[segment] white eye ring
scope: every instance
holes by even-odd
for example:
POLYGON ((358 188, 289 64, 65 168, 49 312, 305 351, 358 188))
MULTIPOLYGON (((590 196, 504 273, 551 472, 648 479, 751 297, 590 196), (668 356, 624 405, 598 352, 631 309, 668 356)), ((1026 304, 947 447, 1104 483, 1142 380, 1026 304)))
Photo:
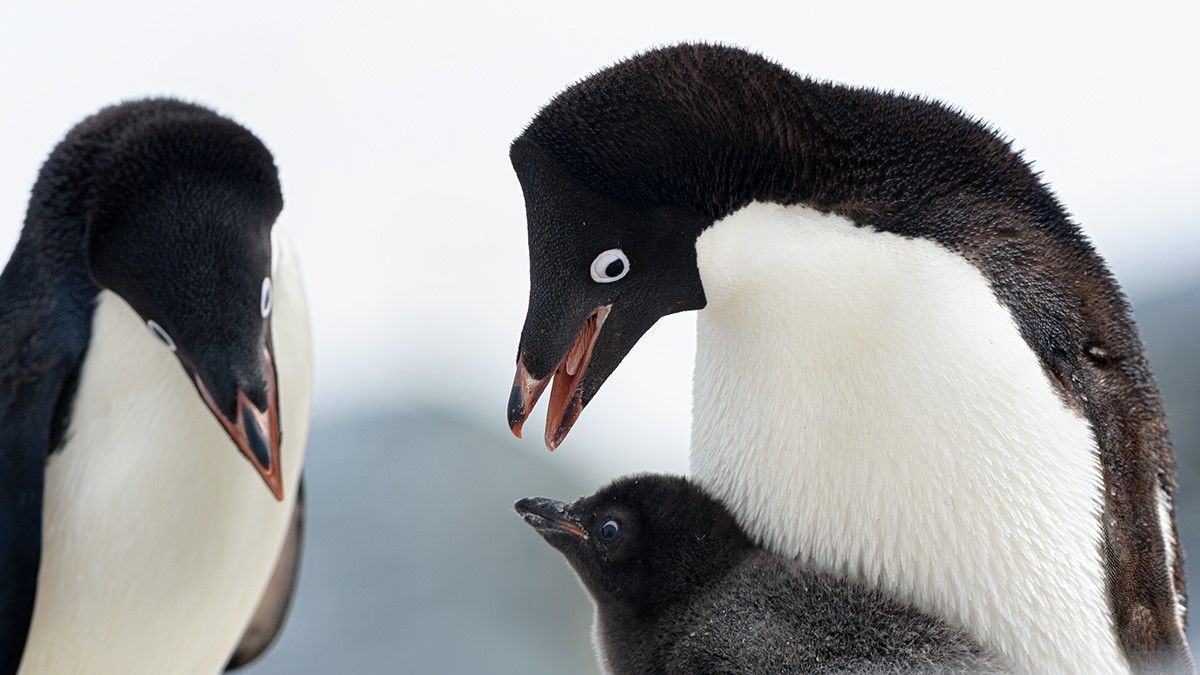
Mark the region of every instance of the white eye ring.
POLYGON ((147 320, 147 326, 152 335, 153 335, 166 345, 172 353, 176 351, 176 344, 167 332, 154 320, 147 320))
POLYGON ((630 267, 629 259, 621 249, 609 249, 599 254, 591 264, 590 271, 592 279, 598 283, 610 283, 620 280, 628 274, 630 267), (613 275, 609 275, 609 270, 613 263, 621 263, 619 271, 613 275))
POLYGON ((271 278, 269 276, 264 278, 261 289, 260 300, 260 313, 263 318, 267 318, 271 312, 273 304, 273 298, 271 278))

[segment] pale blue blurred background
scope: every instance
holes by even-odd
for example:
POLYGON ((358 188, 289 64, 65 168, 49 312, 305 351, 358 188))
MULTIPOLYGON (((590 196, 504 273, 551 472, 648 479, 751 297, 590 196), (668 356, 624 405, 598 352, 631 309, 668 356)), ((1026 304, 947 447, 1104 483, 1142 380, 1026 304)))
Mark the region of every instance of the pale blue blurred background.
POLYGON ((39 163, 71 124, 104 104, 130 97, 169 93, 212 105, 256 130, 277 155, 287 203, 282 222, 303 257, 315 322, 318 388, 308 471, 311 528, 295 614, 281 642, 252 673, 581 672, 592 670, 589 604, 565 565, 508 510, 513 499, 530 494, 574 497, 619 474, 640 470, 686 471, 694 318, 673 316, 649 333, 591 406, 565 446, 551 457, 541 445, 539 415, 523 443, 508 437, 503 415, 527 290, 523 203, 507 160, 507 145, 533 113, 562 87, 620 58, 657 44, 697 38, 743 45, 815 77, 926 94, 987 120, 1023 147, 1109 260, 1133 300, 1170 411, 1183 485, 1181 522, 1189 549, 1200 552, 1200 187, 1195 3, 1055 4, 788 2, 688 3, 311 3, 299 1, 172 3, 124 0, 86 4, 16 0, 0 3, 0 250, 11 251, 39 163))

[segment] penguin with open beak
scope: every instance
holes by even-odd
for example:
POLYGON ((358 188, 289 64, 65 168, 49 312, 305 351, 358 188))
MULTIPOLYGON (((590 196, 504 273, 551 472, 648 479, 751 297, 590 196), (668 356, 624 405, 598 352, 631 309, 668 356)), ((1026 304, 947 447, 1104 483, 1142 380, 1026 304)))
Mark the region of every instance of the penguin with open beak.
POLYGON ((588 188, 541 145, 524 136, 513 144, 511 157, 524 186, 529 224, 531 291, 508 408, 508 422, 514 434, 521 438, 524 422, 546 388, 553 382, 546 418, 545 443, 552 451, 562 443, 584 408, 640 338, 662 316, 705 307, 704 289, 696 269, 695 240, 708 221, 702 216, 672 205, 626 204, 588 188))
POLYGON ((199 106, 172 100, 143 100, 106 108, 76 126, 50 155, 37 178, 21 238, 0 280, 0 455, 0 673, 88 672, 93 673, 217 672, 227 664, 246 663, 264 650, 283 622, 294 582, 302 525, 299 489, 311 394, 311 353, 306 304, 293 253, 274 227, 284 204, 273 158, 261 141, 241 125, 199 106))
POLYGON ((1162 405, 1125 298, 1103 261, 1028 163, 989 127, 929 100, 812 81, 740 48, 683 44, 650 51, 600 71, 562 92, 540 111, 511 147, 511 159, 525 195, 531 287, 507 414, 516 435, 551 381, 545 442, 556 449, 624 356, 659 318, 679 311, 698 310, 691 458, 692 476, 730 509, 752 538, 778 554, 809 559, 821 570, 847 575, 964 628, 1021 672, 1191 671, 1184 633, 1186 596, 1175 518, 1174 462, 1162 405))

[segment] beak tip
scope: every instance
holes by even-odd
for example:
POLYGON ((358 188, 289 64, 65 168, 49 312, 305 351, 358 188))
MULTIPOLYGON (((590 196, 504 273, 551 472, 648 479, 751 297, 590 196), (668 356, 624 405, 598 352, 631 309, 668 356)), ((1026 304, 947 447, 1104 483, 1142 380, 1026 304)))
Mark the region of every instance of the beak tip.
POLYGON ((519 403, 510 403, 507 418, 507 422, 510 429, 514 436, 519 439, 522 437, 522 431, 524 423, 526 419, 523 408, 519 403))
POLYGON ((517 439, 522 438, 523 426, 536 401, 548 382, 546 379, 535 379, 530 376, 524 365, 523 361, 519 360, 516 374, 510 394, 507 411, 507 419, 510 430, 517 439))
POLYGON ((277 502, 283 502, 285 498, 285 493, 282 476, 278 469, 277 463, 267 471, 259 471, 269 491, 277 502))
POLYGON ((582 394, 577 390, 564 408, 556 424, 548 417, 544 440, 548 449, 552 452, 559 448, 571 432, 584 407, 582 400, 582 394))

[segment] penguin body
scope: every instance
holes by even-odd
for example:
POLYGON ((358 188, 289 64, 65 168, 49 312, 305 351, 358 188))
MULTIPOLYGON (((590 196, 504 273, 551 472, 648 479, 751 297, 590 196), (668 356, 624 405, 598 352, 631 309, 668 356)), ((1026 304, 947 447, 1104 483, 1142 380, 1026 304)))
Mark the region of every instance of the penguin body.
POLYGON ((698 487, 681 478, 653 475, 623 478, 595 494, 569 505, 542 499, 520 500, 515 508, 566 557, 597 605, 597 643, 608 671, 616 673, 679 672, 773 673, 778 672, 1001 672, 994 657, 959 630, 869 589, 814 571, 798 561, 755 547, 727 510, 698 487))
MULTIPOLYGON (((34 189, 25 229, 0 286, 4 315, 5 416, 41 410, 41 417, 24 417, 30 430, 7 450, 30 462, 23 476, 6 466, 6 481, 19 482, 24 500, 38 508, 3 513, 7 528, 33 518, 41 533, 0 554, 6 594, 34 601, 29 614, 14 603, 4 605, 0 672, 43 673, 215 673, 225 668, 254 616, 272 616, 276 632, 291 594, 298 544, 280 558, 286 535, 300 536, 296 519, 311 394, 311 351, 306 303, 294 254, 273 225, 281 205, 274 165, 267 150, 247 130, 198 106, 167 100, 130 102, 103 110, 76 127, 49 158, 34 189), (282 595, 264 594, 277 567, 285 572, 282 595), (33 571, 12 561, 38 559, 33 571)), ((258 655, 270 642, 255 634, 253 652, 232 659, 238 665, 258 655)))
POLYGON ((774 552, 809 560, 821 569, 869 584, 964 628, 1021 670, 1190 670, 1183 630, 1185 593, 1174 519, 1174 464, 1161 404, 1126 302, 1104 264, 1053 196, 1009 144, 983 125, 930 101, 809 81, 759 57, 731 47, 683 45, 646 53, 600 72, 563 92, 541 111, 512 146, 513 163, 524 189, 529 225, 531 289, 508 416, 515 433, 552 380, 546 442, 554 448, 637 339, 661 316, 699 309, 692 458, 694 476, 732 509, 745 529, 774 552))
POLYGON ((278 559, 295 503, 307 434, 309 412, 301 404, 311 393, 311 350, 307 329, 307 312, 293 255, 280 237, 281 260, 275 274, 275 348, 282 398, 293 404, 284 420, 284 503, 275 502, 240 457, 227 449, 229 442, 168 351, 164 350, 129 307, 112 293, 101 292, 94 317, 92 345, 83 363, 66 444, 47 462, 43 558, 36 609, 21 673, 220 673, 246 627, 278 559))
POLYGON ((1094 459, 1095 442, 1088 421, 1062 401, 982 275, 968 262, 931 241, 878 232, 805 207, 751 204, 708 228, 698 241, 698 260, 709 304, 698 318, 694 397, 699 411, 693 429, 691 474, 739 514, 754 538, 776 550, 911 602, 959 625, 970 625, 980 640, 1022 657, 1023 666, 1070 670, 1071 664, 1088 663, 1092 672, 1119 672, 1126 667, 1110 616, 1100 547, 1101 471, 1094 459), (779 311, 781 293, 789 296, 790 311, 779 311))

